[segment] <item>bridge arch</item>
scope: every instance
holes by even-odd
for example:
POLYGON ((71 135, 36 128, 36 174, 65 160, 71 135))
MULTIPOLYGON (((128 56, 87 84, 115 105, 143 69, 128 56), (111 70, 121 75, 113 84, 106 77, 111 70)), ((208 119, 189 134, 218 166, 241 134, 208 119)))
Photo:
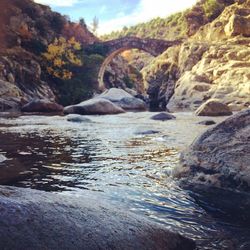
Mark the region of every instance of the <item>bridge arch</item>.
POLYGON ((123 37, 125 38, 121 38, 104 42, 100 43, 99 44, 103 46, 106 50, 106 57, 102 64, 101 64, 98 75, 98 82, 99 90, 103 91, 105 88, 104 79, 104 75, 106 68, 115 56, 116 56, 124 51, 132 49, 138 49, 148 53, 155 57, 163 53, 167 48, 180 44, 180 40, 173 41, 169 41, 157 39, 143 39, 136 37, 123 37))

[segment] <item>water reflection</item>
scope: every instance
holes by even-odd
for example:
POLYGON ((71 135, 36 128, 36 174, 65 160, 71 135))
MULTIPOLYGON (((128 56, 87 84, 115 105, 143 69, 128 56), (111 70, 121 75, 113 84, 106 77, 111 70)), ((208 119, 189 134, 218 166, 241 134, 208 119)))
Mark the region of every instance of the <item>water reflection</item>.
POLYGON ((236 245, 249 239, 249 229, 236 226, 231 224, 227 225, 219 218, 215 219, 208 215, 202 207, 198 205, 193 196, 180 188, 171 178, 171 172, 177 163, 180 150, 192 142, 195 136, 201 133, 206 128, 196 125, 200 118, 187 114, 180 114, 177 120, 164 123, 149 120, 151 114, 145 113, 132 114, 128 113, 116 116, 90 117, 95 123, 87 123, 77 124, 69 122, 63 117, 45 117, 40 116, 22 117, 11 119, 0 119, 0 154, 4 154, 8 158, 6 162, 0 163, 0 183, 55 192, 66 192, 79 196, 84 195, 84 189, 98 192, 115 205, 121 203, 130 210, 143 214, 173 230, 181 233, 196 240, 202 249, 235 249, 236 245), (138 134, 138 131, 147 131, 152 129, 160 132, 156 134, 138 134))

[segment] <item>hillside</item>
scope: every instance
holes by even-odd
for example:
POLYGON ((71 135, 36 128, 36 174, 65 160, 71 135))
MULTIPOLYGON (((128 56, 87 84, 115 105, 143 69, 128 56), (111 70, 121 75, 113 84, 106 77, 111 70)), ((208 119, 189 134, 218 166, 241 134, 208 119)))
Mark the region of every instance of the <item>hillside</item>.
MULTIPOLYGON (((0 7, 3 11, 0 16, 0 110, 8 110, 10 109, 19 110, 21 106, 34 99, 46 99, 52 101, 56 101, 63 105, 70 105, 91 97, 95 91, 97 84, 98 67, 104 59, 101 52, 97 48, 90 51, 85 51, 85 47, 99 40, 87 28, 84 22, 74 23, 67 18, 51 10, 50 7, 35 3, 31 0, 0 0, 0 7), (48 61, 43 55, 50 47, 54 49, 49 52, 52 53, 58 52, 63 48, 62 53, 68 53, 67 67, 62 67, 66 62, 62 60, 62 64, 58 66, 56 72, 51 73, 51 65, 56 62, 48 61), (64 76, 72 76, 67 78, 58 77, 59 71, 64 72, 64 76), (71 46, 71 48, 65 49, 64 46, 71 46), (66 52, 72 50, 72 54, 66 52)), ((108 84, 126 87, 126 82, 131 83, 130 75, 131 67, 127 66, 121 68, 119 65, 115 64, 107 70, 106 78, 107 86, 108 84)), ((62 58, 57 58, 57 64, 59 59, 65 59, 65 55, 61 54, 62 58)), ((140 82, 142 78, 140 75, 140 82)))
MULTIPOLYGON (((206 24, 211 22, 221 14, 225 7, 233 3, 233 0, 223 0, 219 1, 213 0, 201 0, 196 3, 193 7, 182 12, 179 12, 163 18, 158 17, 148 22, 138 24, 134 26, 129 27, 125 27, 120 31, 113 32, 105 35, 100 38, 103 40, 110 40, 126 36, 134 36, 144 38, 153 38, 169 40, 181 39, 186 40, 190 37, 194 35, 200 28, 206 24)), ((140 71, 141 70, 152 63, 153 57, 147 53, 135 49, 128 51, 124 57, 128 64, 132 65, 140 71)), ((145 80, 145 87, 147 87, 149 83, 145 80)))
POLYGON ((165 109, 167 104, 169 109, 173 110, 188 109, 195 110, 208 99, 217 98, 230 106, 232 110, 240 110, 248 106, 250 102, 249 98, 250 94, 249 71, 249 32, 250 28, 249 19, 250 10, 249 1, 245 0, 238 1, 226 0, 201 0, 191 8, 181 13, 177 13, 167 18, 158 18, 154 19, 149 22, 140 24, 129 28, 125 27, 122 31, 109 34, 102 37, 107 40, 127 35, 142 37, 148 37, 173 40, 171 39, 183 38, 184 42, 182 45, 171 48, 155 59, 140 51, 132 50, 127 57, 130 64, 135 65, 143 74, 145 87, 149 96, 151 108, 156 109, 165 109))
POLYGON ((250 105, 250 77, 249 71, 250 57, 250 35, 249 31, 250 23, 250 0, 242 0, 225 7, 221 14, 216 18, 204 25, 200 27, 194 35, 189 37, 182 45, 169 49, 159 57, 154 59, 148 66, 143 69, 145 83, 148 87, 148 92, 151 97, 151 104, 156 107, 160 107, 164 109, 167 106, 171 110, 195 110, 206 101, 210 99, 218 99, 229 106, 233 111, 244 109, 250 105))
POLYGON ((54 82, 46 76, 44 68, 44 61, 41 55, 46 51, 48 45, 52 43, 54 39, 61 36, 67 39, 72 35, 67 31, 76 29, 78 35, 77 39, 83 45, 97 41, 96 37, 88 31, 86 27, 79 27, 79 25, 72 23, 58 13, 54 12, 48 7, 43 5, 37 4, 30 0, 15 0, 9 1, 5 0, 1 0, 0 7, 3 11, 0 16, 1 20, 0 25, 1 34, 0 61, 0 109, 4 110, 13 108, 18 109, 23 104, 34 98, 45 98, 53 101, 57 98, 51 82, 54 82))
POLYGON ((165 18, 158 17, 148 22, 138 24, 134 26, 129 27, 125 27, 120 31, 113 32, 102 36, 101 39, 105 40, 109 40, 121 37, 128 36, 135 36, 143 38, 156 38, 160 39, 173 40, 181 38, 186 38, 194 34, 202 26, 218 17, 225 7, 233 3, 233 0, 221 0, 217 2, 216 0, 202 0, 197 2, 193 7, 184 11, 173 14, 165 18))

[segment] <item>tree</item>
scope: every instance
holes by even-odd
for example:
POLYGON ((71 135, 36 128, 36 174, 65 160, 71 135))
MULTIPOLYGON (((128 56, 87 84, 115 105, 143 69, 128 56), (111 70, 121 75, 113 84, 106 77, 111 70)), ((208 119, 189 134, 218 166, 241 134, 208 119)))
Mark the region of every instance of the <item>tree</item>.
POLYGON ((78 57, 77 53, 81 48, 81 44, 76 41, 74 37, 68 40, 62 37, 58 38, 60 39, 55 39, 53 43, 48 46, 47 51, 46 53, 43 53, 43 57, 46 59, 47 63, 47 72, 54 77, 62 79, 71 79, 72 77, 72 73, 70 69, 71 66, 82 66, 82 62, 80 58, 78 57))
POLYGON ((84 18, 80 18, 79 20, 79 24, 83 27, 86 28, 86 26, 87 28, 86 23, 84 18))
POLYGON ((93 19, 92 23, 91 24, 91 31, 96 35, 97 35, 97 31, 99 27, 99 19, 95 16, 93 19))

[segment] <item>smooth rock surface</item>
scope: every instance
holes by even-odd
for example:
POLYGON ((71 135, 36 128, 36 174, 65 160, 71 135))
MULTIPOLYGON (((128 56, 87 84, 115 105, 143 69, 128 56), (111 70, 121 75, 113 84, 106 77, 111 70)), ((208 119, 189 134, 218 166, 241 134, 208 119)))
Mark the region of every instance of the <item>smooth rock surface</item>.
POLYGON ((195 140, 193 144, 185 151, 182 154, 180 163, 180 167, 175 170, 175 176, 181 178, 183 184, 187 186, 192 185, 202 185, 208 187, 214 187, 235 190, 245 191, 250 192, 250 113, 250 109, 240 112, 207 131, 195 140))
POLYGON ((112 102, 118 102, 122 99, 125 98, 129 98, 133 97, 133 96, 124 90, 122 89, 116 88, 113 88, 109 89, 105 91, 100 95, 99 94, 98 98, 103 98, 108 100, 112 102))
POLYGON ((106 99, 112 102, 118 106, 126 110, 146 110, 146 105, 144 101, 140 99, 133 96, 124 90, 122 89, 114 88, 110 88, 112 89, 107 90, 97 97, 97 98, 101 98, 106 99))
POLYGON ((48 100, 42 100, 36 99, 23 106, 21 110, 24 112, 62 112, 64 107, 54 102, 52 102, 48 100))
POLYGON ((76 105, 69 106, 64 108, 64 113, 67 114, 71 114, 90 115, 98 115, 115 114, 124 113, 125 111, 121 108, 110 101, 102 98, 94 98, 76 105))
POLYGON ((151 117, 150 119, 155 120, 165 121, 168 120, 176 119, 177 118, 173 115, 166 112, 162 112, 162 113, 157 114, 151 117))
POLYGON ((227 105, 222 103, 218 100, 214 99, 210 99, 199 107, 196 111, 196 115, 201 116, 227 116, 232 115, 232 111, 230 109, 227 105))
POLYGON ((121 209, 115 208, 101 200, 93 197, 92 192, 80 197, 73 197, 68 195, 48 193, 34 190, 0 186, 0 248, 5 250, 32 249, 40 250, 45 249, 61 250, 72 249, 84 249, 88 250, 103 249, 141 249, 188 250, 195 249, 195 245, 193 241, 187 239, 175 233, 171 233, 160 225, 151 222, 141 217, 121 209))

